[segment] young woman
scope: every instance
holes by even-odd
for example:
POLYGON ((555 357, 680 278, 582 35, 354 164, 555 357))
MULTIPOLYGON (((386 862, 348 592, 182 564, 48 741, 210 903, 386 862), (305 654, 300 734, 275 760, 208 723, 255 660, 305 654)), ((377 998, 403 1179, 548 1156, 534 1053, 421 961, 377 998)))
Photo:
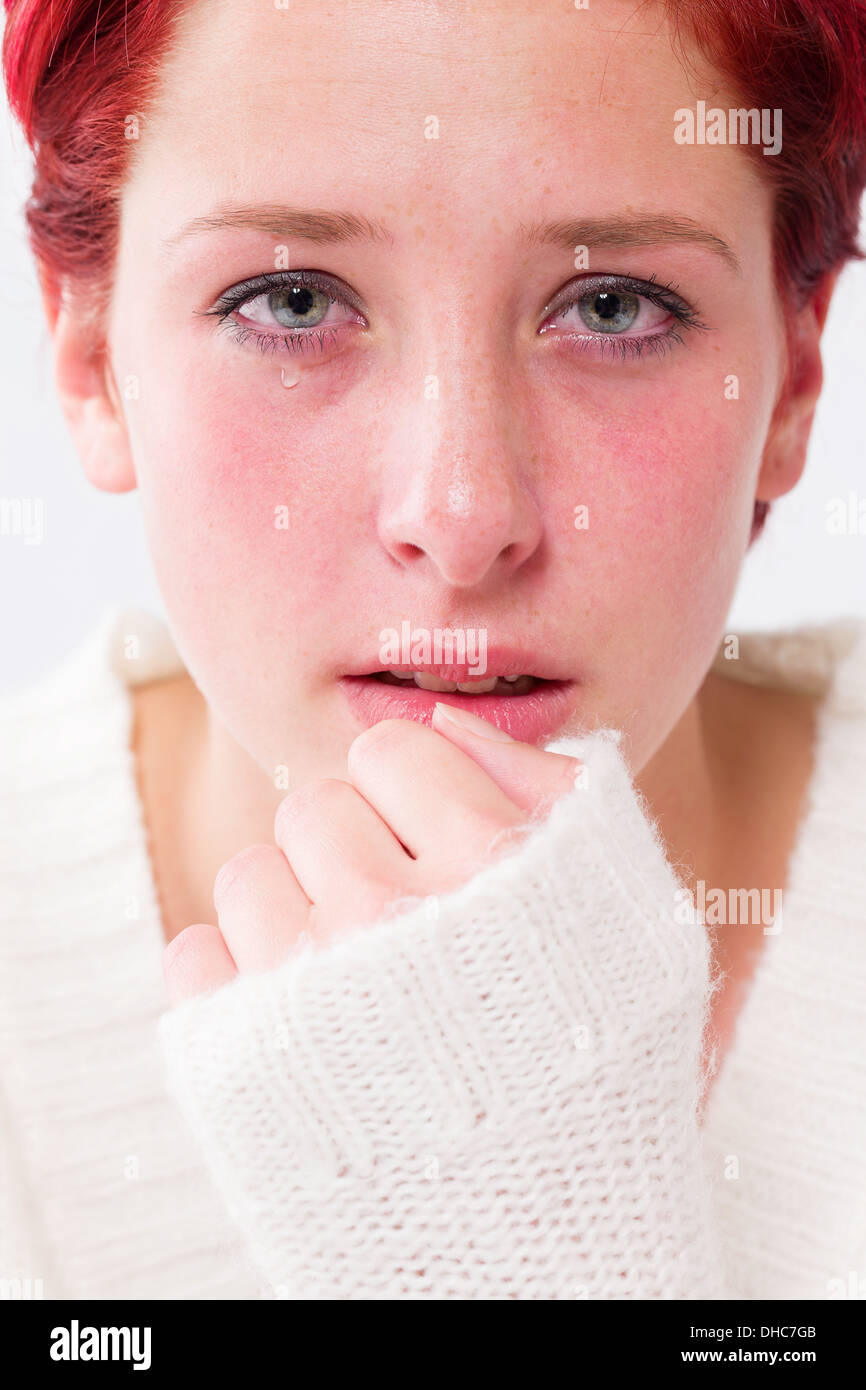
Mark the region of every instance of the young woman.
POLYGON ((799 480, 821 384, 820 335, 839 270, 853 256, 866 166, 866 14, 861 0, 714 0, 546 6, 511 0, 434 4, 157 0, 8 0, 4 55, 9 96, 36 154, 28 223, 53 343, 58 392, 87 477, 102 490, 138 489, 169 626, 116 607, 70 660, 3 708, 2 1159, 1 1275, 41 1280, 46 1297, 836 1298, 866 1276, 866 931, 866 635, 858 622, 747 637, 724 626, 742 562, 771 504, 799 480))

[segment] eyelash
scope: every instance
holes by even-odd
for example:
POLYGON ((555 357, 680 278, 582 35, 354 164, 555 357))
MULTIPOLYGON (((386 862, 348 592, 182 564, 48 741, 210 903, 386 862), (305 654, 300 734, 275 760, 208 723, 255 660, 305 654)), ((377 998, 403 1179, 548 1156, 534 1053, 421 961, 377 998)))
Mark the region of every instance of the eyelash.
POLYGON ((658 284, 654 274, 645 280, 628 274, 591 275, 580 281, 570 295, 568 289, 562 292, 566 296, 563 300, 555 299, 547 305, 544 312, 546 318, 565 313, 583 300, 601 291, 628 292, 665 309, 674 316, 676 323, 662 331, 640 335, 613 334, 561 332, 559 336, 567 341, 572 351, 591 353, 603 359, 605 354, 623 360, 640 358, 645 351, 651 351, 660 358, 673 349, 675 343, 683 344, 685 333, 693 330, 706 331, 708 326, 700 320, 698 311, 680 298, 675 284, 658 284))
MULTIPOLYGON (((565 313, 595 292, 608 291, 630 293, 665 309, 674 316, 676 323, 663 331, 641 335, 560 332, 573 351, 589 352, 603 359, 605 354, 624 360, 637 360, 647 349, 660 358, 684 341, 683 333, 694 330, 705 331, 708 326, 700 320, 698 311, 680 298, 673 284, 658 284, 655 275, 642 279, 629 275, 593 275, 578 282, 574 293, 560 301, 551 300, 544 309, 545 318, 565 313)), ((319 272, 299 270, 288 272, 274 272, 239 283, 223 293, 211 309, 204 311, 204 316, 215 316, 224 330, 241 346, 251 340, 260 353, 324 351, 328 338, 333 344, 346 324, 330 327, 292 330, 282 333, 265 333, 250 325, 240 324, 234 316, 239 309, 256 297, 280 288, 299 286, 320 290, 335 304, 343 304, 360 314, 361 310, 342 293, 338 282, 319 272)))
POLYGON ((236 312, 256 297, 283 288, 303 287, 318 290, 326 295, 333 304, 344 304, 358 314, 361 310, 350 302, 336 281, 320 272, 299 270, 288 272, 274 272, 241 282, 223 293, 211 309, 204 311, 204 316, 216 316, 220 329, 228 332, 234 341, 242 345, 251 339, 261 353, 275 353, 279 350, 302 353, 309 351, 324 353, 327 337, 336 340, 340 328, 348 328, 349 324, 286 331, 282 333, 266 333, 249 324, 241 324, 233 317, 236 312))
POLYGON ((242 345, 252 338, 255 345, 263 354, 270 352, 274 354, 279 346, 289 352, 303 352, 311 350, 321 353, 325 351, 325 340, 327 335, 331 336, 332 342, 336 337, 336 328, 297 330, 281 334, 269 334, 245 325, 241 325, 225 315, 221 320, 220 327, 229 332, 234 341, 242 345))

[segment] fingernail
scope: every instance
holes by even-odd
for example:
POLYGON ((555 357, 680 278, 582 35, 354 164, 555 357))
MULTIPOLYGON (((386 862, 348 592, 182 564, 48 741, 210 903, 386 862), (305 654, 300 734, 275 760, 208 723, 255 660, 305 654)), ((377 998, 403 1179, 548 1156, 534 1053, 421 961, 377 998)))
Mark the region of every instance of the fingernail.
POLYGON ((496 741, 514 741, 509 734, 481 717, 462 708, 437 701, 433 711, 440 711, 444 718, 477 736, 496 741))

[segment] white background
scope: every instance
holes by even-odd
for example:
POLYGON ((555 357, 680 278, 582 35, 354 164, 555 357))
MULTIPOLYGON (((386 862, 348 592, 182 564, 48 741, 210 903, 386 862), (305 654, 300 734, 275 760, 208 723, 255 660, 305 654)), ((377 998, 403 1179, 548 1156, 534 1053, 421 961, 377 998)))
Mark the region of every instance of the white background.
MULTIPOLYGON (((85 481, 72 449, 53 390, 49 347, 34 272, 24 238, 21 208, 28 191, 29 158, 4 104, 0 119, 0 498, 44 498, 45 537, 41 545, 27 545, 20 536, 0 534, 0 691, 21 686, 52 665, 84 636, 108 603, 137 603, 160 614, 162 607, 149 562, 135 493, 111 495, 98 492, 85 481)), ((866 263, 847 266, 838 284, 824 337, 825 384, 815 421, 807 474, 792 494, 773 505, 765 532, 747 560, 728 625, 731 630, 784 627, 853 613, 866 614, 866 535, 827 533, 828 502, 855 493, 858 504, 866 492, 866 263)))

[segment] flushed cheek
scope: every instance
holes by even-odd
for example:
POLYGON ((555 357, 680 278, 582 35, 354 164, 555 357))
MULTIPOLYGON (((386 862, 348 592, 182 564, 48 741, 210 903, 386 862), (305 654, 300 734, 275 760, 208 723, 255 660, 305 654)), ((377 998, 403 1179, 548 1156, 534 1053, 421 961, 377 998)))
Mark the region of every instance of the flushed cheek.
POLYGON ((588 511, 585 549, 594 566, 650 570, 657 583, 668 588, 677 585, 685 567, 712 568, 730 551, 731 564, 738 564, 748 535, 761 450, 767 423, 762 409, 722 398, 721 382, 691 378, 678 386, 660 383, 652 390, 601 393, 580 418, 565 419, 566 430, 553 437, 559 458, 567 460, 568 484, 575 506, 583 502, 588 511))
POLYGON ((359 459, 346 447, 334 448, 334 438, 364 438, 349 421, 341 423, 288 404, 276 365, 253 393, 223 379, 202 379, 188 387, 164 377, 160 386, 161 410, 144 412, 133 435, 142 501, 156 568, 169 612, 192 632, 216 633, 221 647, 233 643, 264 650, 277 646, 289 657, 304 644, 304 633, 340 602, 339 584, 349 582, 345 555, 362 520, 354 497, 359 459))
POLYGON ((558 510, 584 506, 571 527, 560 528, 563 581, 572 593, 576 648, 584 645, 609 716, 652 704, 662 716, 674 717, 712 659, 733 593, 748 538, 765 421, 757 411, 749 417, 723 399, 714 403, 703 393, 679 391, 670 388, 655 402, 631 400, 627 413, 618 401, 569 433, 580 445, 572 447, 567 488, 559 487, 558 510))

